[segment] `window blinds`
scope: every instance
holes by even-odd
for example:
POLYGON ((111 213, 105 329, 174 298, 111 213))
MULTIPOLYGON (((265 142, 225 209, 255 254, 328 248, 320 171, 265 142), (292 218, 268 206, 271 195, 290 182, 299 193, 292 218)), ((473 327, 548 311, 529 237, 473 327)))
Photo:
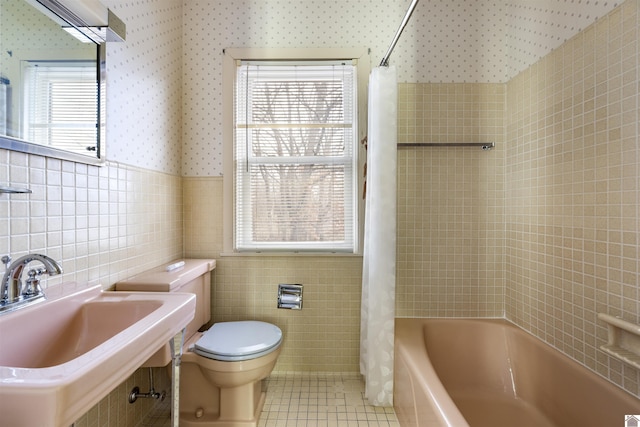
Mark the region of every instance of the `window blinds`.
POLYGON ((244 64, 238 67, 235 104, 235 244, 238 251, 259 251, 264 250, 353 252, 357 250, 356 204, 357 182, 356 171, 356 75, 354 66, 338 64, 324 65, 266 65, 244 64))
POLYGON ((98 91, 95 64, 91 63, 87 65, 82 62, 28 62, 25 68, 25 99, 29 100, 25 105, 25 134, 30 141, 86 155, 88 149, 95 150, 97 141, 97 123, 98 119, 97 104, 98 91))

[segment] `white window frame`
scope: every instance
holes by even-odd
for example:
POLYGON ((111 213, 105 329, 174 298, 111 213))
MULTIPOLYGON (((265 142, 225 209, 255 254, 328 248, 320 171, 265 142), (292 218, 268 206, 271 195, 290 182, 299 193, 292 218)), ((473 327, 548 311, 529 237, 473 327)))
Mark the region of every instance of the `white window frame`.
POLYGON ((230 48, 224 50, 223 69, 223 137, 224 198, 223 216, 224 228, 222 256, 267 254, 271 255, 310 254, 317 255, 350 254, 361 255, 363 206, 361 195, 363 190, 363 165, 366 159, 366 154, 363 147, 359 142, 365 137, 367 128, 366 120, 367 114, 367 82, 370 69, 369 55, 366 49, 246 49, 230 48), (307 247, 302 250, 281 249, 277 245, 240 251, 235 248, 234 239, 234 202, 235 192, 234 163, 234 96, 236 72, 239 61, 329 61, 350 61, 356 65, 357 72, 358 114, 357 120, 358 132, 357 136, 358 142, 354 148, 354 153, 358 161, 356 177, 357 192, 354 209, 356 216, 354 227, 357 236, 353 246, 348 252, 341 248, 307 247))

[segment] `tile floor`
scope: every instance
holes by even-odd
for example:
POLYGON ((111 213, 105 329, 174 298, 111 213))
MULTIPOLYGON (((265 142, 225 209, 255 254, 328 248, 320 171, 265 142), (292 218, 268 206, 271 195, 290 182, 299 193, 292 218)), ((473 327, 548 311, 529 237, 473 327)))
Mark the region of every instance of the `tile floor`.
MULTIPOLYGON (((392 408, 381 408, 368 405, 364 397, 364 384, 359 373, 339 373, 275 372, 266 380, 267 398, 257 427, 400 427, 392 408)), ((170 406, 166 405, 165 413, 151 415, 139 427, 171 427, 167 411, 170 406)))
POLYGON ((364 384, 359 374, 353 373, 274 373, 267 381, 267 396, 258 427, 400 427, 392 408, 381 408, 368 405, 364 397, 364 384))

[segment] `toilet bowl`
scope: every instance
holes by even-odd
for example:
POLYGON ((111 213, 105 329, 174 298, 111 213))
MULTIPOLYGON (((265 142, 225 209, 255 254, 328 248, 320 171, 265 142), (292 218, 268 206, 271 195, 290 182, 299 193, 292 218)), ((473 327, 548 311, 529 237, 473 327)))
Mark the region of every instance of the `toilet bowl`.
POLYGON ((268 323, 251 321, 217 323, 204 333, 198 333, 187 342, 188 351, 183 354, 181 370, 180 425, 188 427, 199 426, 235 427, 256 425, 265 400, 265 393, 262 389, 261 381, 271 373, 279 355, 282 336, 280 329, 268 323), (213 400, 208 396, 217 396, 213 400))
MULTIPOLYGON (((207 331, 199 332, 199 328, 210 321, 210 275, 215 266, 215 260, 184 260, 184 265, 169 272, 162 266, 116 284, 116 290, 176 292, 191 292, 197 294, 195 319, 186 327, 184 350, 181 360, 180 373, 180 426, 185 427, 256 427, 265 398, 262 381, 271 374, 280 353, 282 341, 282 332, 277 326, 264 322, 252 320, 214 323, 207 331)), ((171 360, 168 344, 142 366, 168 366, 171 360)))

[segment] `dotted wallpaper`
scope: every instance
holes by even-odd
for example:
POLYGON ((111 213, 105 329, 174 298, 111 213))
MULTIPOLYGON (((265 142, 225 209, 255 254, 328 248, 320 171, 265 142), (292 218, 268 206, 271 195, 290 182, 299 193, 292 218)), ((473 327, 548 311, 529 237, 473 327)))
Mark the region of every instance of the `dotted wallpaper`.
POLYGON ((182 0, 141 0, 131 1, 103 0, 126 24, 127 33, 125 43, 107 43, 107 156, 108 160, 179 175, 182 137, 181 107, 182 95, 182 0))
POLYGON ((507 75, 509 79, 515 76, 556 48, 619 5, 623 1, 571 0, 508 0, 505 7, 506 15, 506 37, 505 41, 506 53, 507 75))
MULTIPOLYGON (((410 3, 405 0, 103 0, 127 24, 127 40, 123 43, 110 43, 107 48, 107 160, 184 176, 220 176, 222 172, 222 50, 227 47, 364 47, 370 49, 372 65, 378 64, 386 51, 410 3)), ((617 5, 621 1, 568 0, 421 0, 391 57, 391 63, 397 65, 400 82, 425 83, 504 83, 617 5)), ((14 20, 6 12, 2 17, 2 28, 9 27, 14 20)), ((18 0, 3 0, 3 6, 18 0)), ((10 40, 2 36, 3 45, 10 40)), ((38 22, 29 27, 42 27, 38 22)))
MULTIPOLYGON (((384 55, 409 5, 409 0, 193 0, 184 3, 183 137, 182 172, 184 176, 222 176, 222 49, 229 47, 365 47, 371 49, 371 65, 377 65, 384 55)), ((421 0, 389 61, 397 65, 399 82, 455 82, 504 83, 615 6, 615 2, 586 0, 421 0)))
POLYGON ((2 31, 2 37, 0 37, 1 57, 3 63, 11 60, 12 56, 9 52, 27 49, 50 49, 54 48, 73 49, 78 47, 77 40, 70 35, 61 32, 57 24, 23 0, 2 0, 2 6, 0 10, 0 27, 2 31))

